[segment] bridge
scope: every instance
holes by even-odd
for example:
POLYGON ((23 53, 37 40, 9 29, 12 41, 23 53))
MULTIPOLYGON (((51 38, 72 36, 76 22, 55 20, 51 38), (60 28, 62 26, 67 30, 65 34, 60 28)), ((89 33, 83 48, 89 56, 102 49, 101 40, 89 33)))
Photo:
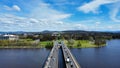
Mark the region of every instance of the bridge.
POLYGON ((68 48, 64 43, 65 42, 60 41, 62 42, 54 41, 54 44, 52 45, 54 45, 45 63, 44 68, 60 68, 59 65, 59 61, 58 63, 59 60, 58 59, 59 55, 58 57, 59 49, 61 49, 63 55, 64 56, 59 58, 63 58, 64 62, 63 64, 66 65, 63 67, 68 68, 82 68, 80 66, 73 55, 72 54, 68 48))

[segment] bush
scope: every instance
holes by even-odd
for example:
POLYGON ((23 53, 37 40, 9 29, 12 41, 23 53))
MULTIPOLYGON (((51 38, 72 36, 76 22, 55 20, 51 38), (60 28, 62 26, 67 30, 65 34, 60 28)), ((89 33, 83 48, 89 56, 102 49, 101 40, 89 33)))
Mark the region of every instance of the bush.
POLYGON ((82 46, 81 45, 80 41, 78 41, 77 46, 78 47, 82 46))
POLYGON ((20 41, 22 40, 19 41, 16 41, 4 40, 0 40, 0 46, 31 46, 32 45, 31 41, 24 40, 20 41))
POLYGON ((70 40, 68 40, 68 45, 73 45, 74 44, 74 40, 72 39, 70 40))
POLYGON ((45 48, 52 48, 53 46, 53 42, 48 42, 45 46, 45 48))
POLYGON ((99 46, 107 43, 106 42, 105 40, 100 39, 98 40, 99 39, 95 40, 94 44, 99 46))

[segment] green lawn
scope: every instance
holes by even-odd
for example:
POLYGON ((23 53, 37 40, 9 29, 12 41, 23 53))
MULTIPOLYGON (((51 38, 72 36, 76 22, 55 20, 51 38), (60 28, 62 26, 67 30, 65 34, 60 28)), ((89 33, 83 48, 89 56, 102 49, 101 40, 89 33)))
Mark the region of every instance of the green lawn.
POLYGON ((37 46, 41 46, 39 47, 44 48, 48 43, 52 43, 52 41, 43 41, 39 42, 39 45, 37 46))
POLYGON ((98 47, 105 46, 105 44, 101 45, 97 46, 99 45, 96 45, 92 42, 88 40, 74 40, 74 41, 73 45, 69 45, 68 43, 69 42, 65 40, 64 42, 65 42, 68 47, 77 48, 89 48, 98 47), (78 44, 79 41, 81 45, 82 46, 77 46, 78 44))
MULTIPOLYGON (((68 44, 68 41, 66 40, 64 40, 65 44, 69 47, 74 48, 87 48, 100 47, 105 46, 105 44, 101 45, 97 46, 99 45, 96 45, 88 40, 73 40, 73 41, 72 45, 68 44), (78 44, 79 43, 82 45, 78 46, 78 44)), ((49 48, 53 47, 53 41, 41 41, 36 45, 26 45, 28 46, 23 45, 19 46, 13 46, 15 45, 9 46, 10 45, 6 46, 1 46, 0 44, 0 48, 46 48, 44 47, 49 48)), ((32 43, 33 41, 34 40, 27 39, 23 39, 18 42, 26 42, 26 44, 32 43)), ((61 40, 60 39, 60 41, 61 41, 61 40)), ((6 42, 6 41, 5 40, 5 42, 6 42)))
POLYGON ((47 47, 45 48, 49 47, 48 48, 53 46, 52 43, 52 41, 40 41, 38 44, 34 45, 35 44, 31 45, 32 42, 33 44, 34 40, 28 39, 20 39, 19 42, 14 42, 15 41, 11 42, 10 43, 11 44, 16 44, 14 45, 10 45, 9 46, 9 41, 7 40, 2 41, 1 43, 5 44, 7 45, 2 45, 0 44, 0 48, 43 48, 47 47), (15 45, 18 43, 18 44, 22 43, 21 45, 15 45), (24 41, 25 43, 24 45, 23 43, 24 41), (30 44, 30 45, 29 46, 29 44, 30 44))

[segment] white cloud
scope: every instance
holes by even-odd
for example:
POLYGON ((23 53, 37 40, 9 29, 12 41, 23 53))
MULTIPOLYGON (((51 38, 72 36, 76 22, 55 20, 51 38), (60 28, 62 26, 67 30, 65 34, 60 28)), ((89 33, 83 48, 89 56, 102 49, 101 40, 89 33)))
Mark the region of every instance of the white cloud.
POLYGON ((17 11, 20 11, 21 10, 19 6, 15 5, 14 4, 12 8, 17 11))
POLYGON ((57 21, 56 24, 65 24, 61 21, 57 21))
POLYGON ((38 23, 39 21, 37 19, 31 18, 29 19, 31 23, 38 23))
POLYGON ((96 26, 97 25, 101 24, 101 22, 95 22, 96 26))
POLYGON ((94 23, 96 24, 94 25, 98 26, 102 23, 98 21, 94 23))
POLYGON ((11 7, 10 7, 6 5, 4 5, 4 7, 6 10, 13 11, 21 11, 21 9, 18 5, 14 5, 11 7))
POLYGON ((113 29, 113 26, 107 26, 108 29, 113 29))
POLYGON ((1 14, 0 17, 0 27, 4 29, 5 30, 9 30, 10 28, 10 30, 14 31, 12 30, 18 30, 22 31, 20 30, 25 31, 35 31, 50 30, 56 30, 59 29, 57 30, 64 29, 60 27, 64 27, 67 25, 63 26, 64 22, 60 21, 50 21, 46 19, 40 19, 25 17, 21 17, 9 14, 1 14), (9 28, 9 29, 5 29, 8 28, 9 28))
POLYGON ((110 6, 110 10, 111 10, 109 14, 110 14, 110 18, 114 21, 116 22, 120 22, 120 19, 117 19, 117 15, 120 11, 120 2, 113 4, 111 8, 110 6))
POLYGON ((99 7, 102 5, 113 3, 120 1, 118 0, 94 0, 90 2, 83 5, 79 7, 78 8, 79 11, 82 11, 86 13, 93 12, 94 13, 98 13, 99 7))
POLYGON ((111 4, 112 6, 112 7, 109 5, 110 12, 109 10, 110 18, 115 22, 120 22, 120 20, 116 18, 118 13, 119 13, 120 9, 120 5, 118 4, 120 4, 120 0, 94 0, 90 2, 83 5, 79 7, 78 8, 79 11, 83 11, 85 13, 89 13, 90 12, 95 13, 99 13, 100 12, 99 8, 103 5, 111 4))
POLYGON ((41 1, 40 5, 33 10, 30 16, 38 19, 44 19, 57 21, 55 20, 62 20, 70 17, 71 15, 71 14, 60 12, 62 11, 58 11, 52 8, 51 7, 49 4, 43 3, 41 1))
MULTIPOLYGON (((78 23, 71 23, 60 21, 50 21, 46 19, 40 19, 25 17, 21 17, 13 15, 7 14, 1 14, 0 17, 0 27, 1 27, 0 31, 4 30, 5 31, 37 31, 50 30, 54 30, 52 31, 57 30, 57 31, 68 30, 82 30, 93 31, 97 30, 95 31, 102 30, 119 30, 120 28, 120 24, 108 25, 110 24, 106 25, 99 25, 102 23, 99 21, 95 22, 95 24, 85 24, 84 22, 88 23, 87 22, 86 20, 84 21, 79 21, 84 23, 83 24, 81 23, 82 24, 78 23), (97 26, 96 25, 96 24, 100 26, 99 27, 97 26)), ((92 20, 91 22, 93 22, 92 20)))
POLYGON ((21 17, 13 15, 7 14, 3 14, 1 15, 0 16, 0 26, 2 29, 3 31, 3 29, 7 31, 9 30, 12 31, 16 30, 20 31, 18 30, 23 31, 36 31, 51 30, 58 30, 59 31, 64 30, 68 30, 79 29, 77 28, 82 29, 87 28, 85 26, 81 24, 80 26, 80 23, 78 27, 77 25, 79 24, 70 23, 66 23, 62 21, 50 21, 46 19, 41 19, 31 18, 21 17))
MULTIPOLYGON (((37 3, 35 6, 34 3, 32 7, 31 4, 33 3, 24 5, 28 7, 27 8, 31 9, 30 12, 27 17, 22 17, 10 14, 4 14, 0 15, 0 26, 2 29, 3 27, 5 31, 6 29, 5 30, 6 26, 8 28, 13 31, 13 30, 28 31, 35 31, 50 30, 59 30, 70 29, 70 28, 72 29, 69 24, 64 23, 63 20, 68 18, 72 15, 71 14, 62 12, 63 11, 59 11, 52 8, 50 4, 45 3, 41 1, 37 2, 36 0, 37 3), (36 5, 38 4, 39 2, 39 5, 36 5)), ((6 10, 13 11, 19 11, 22 10, 18 7, 20 6, 14 5, 11 7, 5 5, 4 7, 6 10)))
POLYGON ((12 9, 8 6, 4 5, 4 7, 6 10, 10 10, 12 9))
POLYGON ((87 25, 79 24, 74 24, 75 28, 84 30, 88 30, 88 29, 87 25))
MULTIPOLYGON (((101 22, 100 21, 96 19, 92 20, 91 19, 89 20, 85 20, 77 22, 72 23, 64 22, 64 19, 66 19, 70 17, 71 15, 72 14, 61 12, 62 11, 58 11, 52 8, 50 4, 45 3, 41 2, 39 6, 35 7, 33 7, 33 9, 30 7, 32 11, 31 12, 28 16, 29 17, 22 17, 14 15, 8 14, 3 14, 1 15, 0 13, 0 27, 1 27, 0 31, 4 30, 15 31, 15 30, 20 31, 18 30, 23 31, 36 31, 51 30, 59 30, 57 31, 66 30, 93 30, 91 31, 98 30, 103 30, 108 29, 108 31, 110 27, 108 26, 101 25, 101 22)), ((19 11, 22 10, 17 8, 19 7, 14 7, 12 6, 12 9, 11 8, 11 7, 5 6, 6 10, 11 10, 19 11)), ((90 9, 92 9, 92 11, 90 10, 86 12, 92 12, 94 11, 93 8, 98 9, 94 7, 90 9)), ((117 27, 113 29, 115 30, 118 29, 120 28, 120 27, 117 27)), ((112 27, 116 27, 115 26, 112 25, 112 27)), ((100 6, 99 4, 98 8, 100 6)), ((85 10, 87 10, 86 8, 85 10)), ((95 12, 96 14, 96 11, 95 12)))
POLYGON ((112 25, 107 25, 106 28, 107 29, 110 31, 116 31, 114 30, 119 31, 120 31, 120 24, 116 24, 112 25))

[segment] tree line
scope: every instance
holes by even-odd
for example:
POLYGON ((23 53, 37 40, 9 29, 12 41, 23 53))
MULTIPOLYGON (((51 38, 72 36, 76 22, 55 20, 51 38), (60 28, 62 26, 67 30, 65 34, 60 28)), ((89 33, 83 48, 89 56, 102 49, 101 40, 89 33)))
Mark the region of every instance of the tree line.
MULTIPOLYGON (((64 32, 58 32, 60 33, 60 37, 59 35, 58 39, 66 39, 67 40, 73 38, 71 39, 80 40, 90 40, 92 37, 94 40, 101 39, 109 40, 112 39, 120 39, 120 33, 116 33, 104 32, 81 32, 77 31, 79 32, 75 31, 77 32, 73 31, 66 32, 68 31, 64 32)), ((50 41, 56 39, 56 38, 57 37, 53 36, 52 35, 53 32, 49 32, 47 33, 36 33, 28 35, 24 37, 23 35, 19 35, 21 39, 22 37, 22 39, 26 38, 35 40, 36 39, 40 39, 42 41, 50 41)))

